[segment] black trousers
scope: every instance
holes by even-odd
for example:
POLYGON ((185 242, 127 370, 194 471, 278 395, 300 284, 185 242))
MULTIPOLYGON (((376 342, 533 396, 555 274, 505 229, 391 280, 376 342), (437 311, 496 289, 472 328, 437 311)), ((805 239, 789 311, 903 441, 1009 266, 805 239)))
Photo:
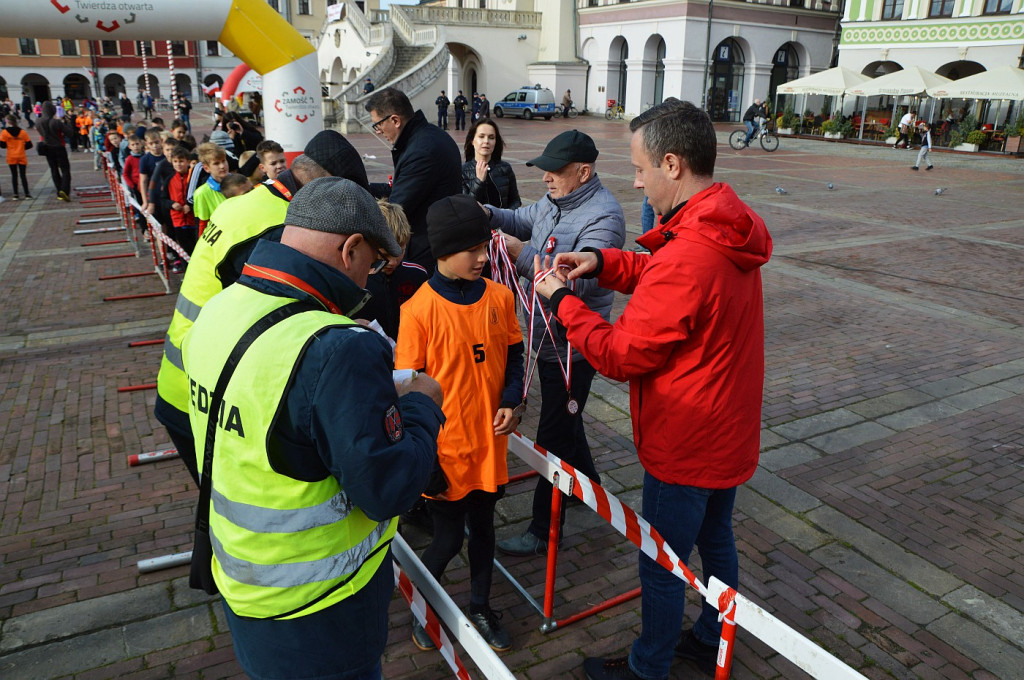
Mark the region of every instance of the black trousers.
POLYGON ((67 149, 63 145, 59 146, 53 146, 47 145, 47 151, 46 158, 48 163, 55 188, 58 191, 63 191, 70 196, 71 186, 70 166, 67 149))
POLYGON ((26 196, 30 195, 26 174, 27 165, 23 164, 11 164, 9 167, 11 172, 13 189, 14 194, 18 194, 18 177, 20 173, 21 182, 24 190, 24 195, 26 196))
MULTIPOLYGON (((600 484, 600 477, 596 471, 584 429, 583 414, 596 370, 585 360, 573 362, 571 376, 571 390, 567 393, 564 379, 557 362, 538 361, 537 369, 540 377, 542 400, 536 442, 584 474, 595 482, 600 484), (579 405, 575 415, 570 414, 566 408, 570 395, 579 405)), ((552 484, 541 477, 536 486, 533 502, 533 519, 527 531, 546 542, 551 520, 551 504, 552 484)), ((564 524, 564 507, 560 522, 564 524)))
POLYGON ((444 129, 448 129, 448 115, 447 110, 439 110, 438 115, 438 126, 444 129))
POLYGON ((426 499, 434 527, 433 540, 423 553, 421 559, 425 566, 435 579, 440 580, 448 564, 462 548, 466 527, 469 531, 468 544, 471 589, 470 604, 478 607, 487 605, 492 582, 493 562, 495 550, 494 511, 496 503, 504 494, 504 485, 494 493, 476 489, 457 501, 441 501, 426 499))
POLYGON ((458 130, 462 129, 466 129, 466 114, 465 110, 455 109, 455 129, 458 130))

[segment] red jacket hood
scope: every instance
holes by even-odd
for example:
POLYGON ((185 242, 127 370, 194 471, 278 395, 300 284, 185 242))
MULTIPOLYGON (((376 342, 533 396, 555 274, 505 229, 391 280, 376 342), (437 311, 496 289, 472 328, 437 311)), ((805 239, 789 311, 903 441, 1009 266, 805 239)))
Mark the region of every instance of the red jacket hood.
POLYGON ((637 239, 637 243, 654 253, 675 237, 708 245, 722 253, 741 269, 747 271, 760 267, 769 260, 773 246, 771 237, 763 220, 741 200, 730 186, 724 183, 714 183, 711 187, 691 197, 684 207, 677 212, 668 223, 664 223, 637 239))

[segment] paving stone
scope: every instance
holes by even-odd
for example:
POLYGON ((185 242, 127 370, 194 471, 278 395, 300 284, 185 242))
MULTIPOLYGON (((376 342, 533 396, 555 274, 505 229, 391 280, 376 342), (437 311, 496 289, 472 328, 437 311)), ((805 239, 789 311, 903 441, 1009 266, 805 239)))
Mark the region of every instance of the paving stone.
POLYGON ((788 443, 787 439, 766 428, 761 429, 760 444, 760 449, 763 453, 766 450, 788 443))
POLYGON ((763 468, 758 468, 754 475, 747 483, 752 489, 786 509, 795 512, 805 512, 820 505, 819 501, 809 494, 801 490, 763 468))
POLYGON ((773 427, 772 430, 791 441, 803 440, 820 433, 836 430, 863 421, 863 417, 846 409, 837 409, 773 427))
POLYGON ((816 448, 830 454, 841 452, 866 443, 885 438, 893 434, 893 429, 889 429, 888 423, 864 422, 809 439, 807 443, 816 448))
POLYGON ((72 638, 41 646, 30 648, 0 657, 0 675, 6 680, 38 680, 42 678, 55 678, 114 663, 126 657, 126 652, 122 631, 118 629, 110 629, 72 638))
POLYGON ((990 633, 976 624, 955 613, 949 613, 927 626, 928 631, 933 633, 967 656, 982 660, 983 668, 1000 678, 1010 678, 1019 677, 1024 664, 1024 652, 1012 646, 1003 645, 990 633))
POLYGON ((1013 393, 1006 391, 995 386, 988 386, 960 393, 946 398, 944 402, 955 408, 966 411, 974 409, 1014 396, 1013 393))
POLYGON ((811 556, 876 598, 886 603, 893 609, 917 624, 926 625, 933 622, 948 613, 948 609, 940 603, 851 550, 837 544, 831 544, 810 552, 811 556))
POLYGON ((805 463, 821 457, 821 452, 805 444, 799 443, 794 443, 774 449, 760 452, 759 465, 770 472, 774 472, 805 463))
POLYGON ((961 377, 952 377, 919 386, 918 389, 934 397, 939 398, 947 397, 968 390, 975 386, 973 382, 961 377))
POLYGON ((797 517, 744 485, 737 490, 736 507, 745 514, 755 519, 761 524, 768 527, 786 541, 796 546, 802 551, 807 552, 827 543, 832 540, 828 535, 814 528, 805 520, 797 517))
POLYGON ((868 419, 874 419, 884 415, 889 415, 933 400, 932 396, 915 389, 907 389, 887 394, 850 405, 848 409, 868 419))
POLYGON ((128 591, 77 602, 4 620, 0 642, 0 652, 7 653, 18 649, 132 621, 166 612, 171 608, 166 584, 153 584, 128 591))
POLYGON ((1020 640, 1024 630, 1024 615, 1018 611, 970 585, 965 585, 943 597, 943 601, 951 605, 964 615, 1003 638, 1009 640, 1020 640))
POLYGON ((882 425, 897 430, 908 430, 925 425, 959 414, 962 410, 945 401, 937 401, 906 410, 892 415, 879 418, 878 422, 882 425))
POLYGON ((842 536, 844 542, 866 555, 872 556, 888 570, 894 572, 905 580, 936 596, 944 596, 961 587, 963 582, 943 570, 935 567, 925 560, 905 550, 900 546, 887 538, 829 507, 823 506, 810 511, 806 515, 806 519, 825 530, 829 536, 842 536))

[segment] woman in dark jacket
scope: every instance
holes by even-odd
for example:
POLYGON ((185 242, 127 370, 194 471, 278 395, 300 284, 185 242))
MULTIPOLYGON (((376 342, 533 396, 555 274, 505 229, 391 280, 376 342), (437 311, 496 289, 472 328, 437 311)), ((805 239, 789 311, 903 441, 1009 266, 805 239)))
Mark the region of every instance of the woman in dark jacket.
POLYGON ((70 173, 70 167, 65 140, 71 131, 62 119, 56 117, 56 107, 52 101, 47 101, 42 104, 42 112, 37 124, 42 140, 41 152, 47 159, 59 201, 70 201, 71 180, 70 173))
POLYGON ((506 162, 501 160, 504 144, 495 122, 488 118, 481 118, 473 123, 468 129, 464 148, 466 160, 462 167, 462 193, 473 196, 480 203, 508 209, 516 209, 522 205, 512 167, 506 162))

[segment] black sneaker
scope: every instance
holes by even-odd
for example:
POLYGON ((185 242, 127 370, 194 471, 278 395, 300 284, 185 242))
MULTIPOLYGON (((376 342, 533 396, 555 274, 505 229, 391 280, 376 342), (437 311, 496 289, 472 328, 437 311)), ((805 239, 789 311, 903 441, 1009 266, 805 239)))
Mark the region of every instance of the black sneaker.
POLYGON ((427 633, 422 625, 418 621, 414 619, 412 625, 412 640, 418 649, 424 651, 434 650, 437 646, 427 633))
POLYGON ((681 639, 675 649, 675 655, 680 658, 692 661, 697 668, 707 676, 714 677, 716 671, 718 651, 718 647, 704 644, 696 638, 691 628, 681 635, 681 639))
POLYGON ((915 171, 917 171, 919 170, 918 166, 911 166, 911 169, 915 171))
POLYGON ((587 680, 640 680, 640 677, 631 670, 628 665, 628 657, 609 659, 592 657, 585 659, 583 666, 587 680))
POLYGON ((484 613, 468 613, 467 617, 491 648, 496 651, 505 651, 511 648, 511 641, 509 635, 499 624, 500 614, 488 608, 484 613))
POLYGON ((933 168, 933 166, 931 165, 929 165, 926 167, 926 171, 931 171, 933 168))

